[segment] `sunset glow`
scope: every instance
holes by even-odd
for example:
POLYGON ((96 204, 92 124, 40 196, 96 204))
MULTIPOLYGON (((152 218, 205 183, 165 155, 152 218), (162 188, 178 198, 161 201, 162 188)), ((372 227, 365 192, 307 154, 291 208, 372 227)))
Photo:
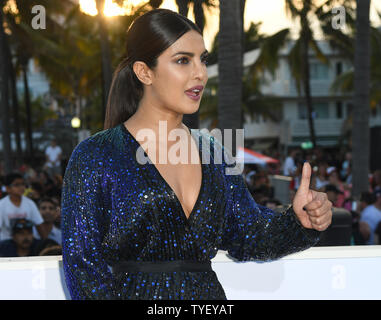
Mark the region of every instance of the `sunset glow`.
MULTIPOLYGON (((104 12, 105 16, 109 17, 123 15, 127 15, 131 14, 133 8, 144 3, 146 1, 138 0, 132 0, 124 1, 124 5, 121 7, 119 6, 111 0, 105 0, 105 7, 104 12)), ((96 8, 96 4, 95 0, 80 0, 79 2, 81 10, 85 13, 93 16, 99 14, 96 8)))

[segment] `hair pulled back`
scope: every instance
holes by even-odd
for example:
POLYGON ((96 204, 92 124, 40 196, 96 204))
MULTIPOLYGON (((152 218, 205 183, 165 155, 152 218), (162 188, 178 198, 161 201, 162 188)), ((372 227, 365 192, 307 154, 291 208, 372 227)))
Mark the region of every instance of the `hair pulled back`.
POLYGON ((130 26, 127 32, 126 47, 126 53, 114 72, 107 103, 104 125, 104 129, 112 128, 130 118, 136 111, 143 94, 143 84, 137 77, 133 69, 133 64, 137 61, 141 61, 147 64, 150 69, 154 70, 157 64, 157 59, 161 54, 184 34, 189 31, 194 30, 202 34, 199 28, 190 20, 176 12, 166 9, 154 9, 136 18, 130 26))

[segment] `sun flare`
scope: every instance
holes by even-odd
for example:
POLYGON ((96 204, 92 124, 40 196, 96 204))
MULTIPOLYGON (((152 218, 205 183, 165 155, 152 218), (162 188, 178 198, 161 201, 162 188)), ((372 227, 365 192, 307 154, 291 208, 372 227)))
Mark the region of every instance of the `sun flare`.
MULTIPOLYGON (((127 15, 131 13, 133 7, 135 7, 148 1, 136 0, 129 0, 124 2, 122 7, 115 3, 111 0, 105 0, 105 5, 104 12, 105 16, 109 17, 123 15, 127 15)), ((96 6, 96 0, 80 0, 79 2, 81 11, 89 15, 96 16, 98 13, 96 6)))

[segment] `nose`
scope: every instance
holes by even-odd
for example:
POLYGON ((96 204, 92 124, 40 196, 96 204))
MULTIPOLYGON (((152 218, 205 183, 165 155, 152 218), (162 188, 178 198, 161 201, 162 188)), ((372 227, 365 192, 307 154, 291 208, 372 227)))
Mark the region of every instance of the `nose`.
POLYGON ((193 72, 194 78, 197 78, 203 81, 204 81, 208 78, 206 65, 200 61, 197 61, 194 65, 193 72))

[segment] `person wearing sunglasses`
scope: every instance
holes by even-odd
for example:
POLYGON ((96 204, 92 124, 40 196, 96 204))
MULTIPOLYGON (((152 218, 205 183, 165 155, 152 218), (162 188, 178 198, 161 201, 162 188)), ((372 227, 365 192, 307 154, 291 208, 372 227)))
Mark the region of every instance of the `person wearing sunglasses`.
POLYGON ((23 176, 17 172, 15 173, 11 173, 5 176, 4 183, 6 187, 7 195, 0 200, 0 240, 12 239, 11 224, 11 220, 22 218, 29 220, 33 223, 38 233, 42 239, 47 238, 47 232, 44 227, 43 223, 44 221, 34 201, 24 195, 25 189, 25 182, 23 176))

